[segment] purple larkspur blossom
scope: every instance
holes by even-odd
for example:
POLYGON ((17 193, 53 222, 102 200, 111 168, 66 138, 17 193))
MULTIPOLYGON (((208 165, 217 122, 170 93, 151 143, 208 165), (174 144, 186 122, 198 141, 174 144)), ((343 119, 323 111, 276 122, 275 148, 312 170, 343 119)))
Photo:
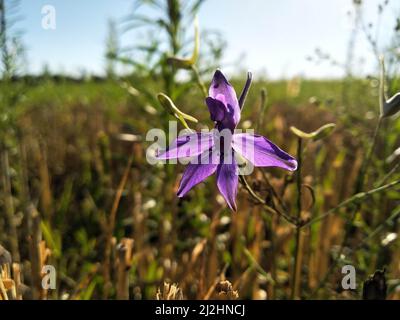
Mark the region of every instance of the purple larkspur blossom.
POLYGON ((249 133, 235 133, 235 129, 240 120, 242 107, 251 82, 251 77, 249 76, 241 95, 238 100, 234 89, 220 70, 216 70, 209 89, 209 96, 205 99, 212 119, 215 123, 215 129, 211 132, 196 132, 179 136, 164 153, 158 155, 157 159, 174 159, 191 157, 193 161, 188 164, 181 180, 177 196, 182 197, 197 184, 203 181, 212 174, 216 173, 218 189, 231 209, 236 211, 236 198, 238 186, 238 166, 235 156, 236 152, 257 167, 278 167, 292 171, 297 169, 297 161, 292 157, 263 136, 249 133))

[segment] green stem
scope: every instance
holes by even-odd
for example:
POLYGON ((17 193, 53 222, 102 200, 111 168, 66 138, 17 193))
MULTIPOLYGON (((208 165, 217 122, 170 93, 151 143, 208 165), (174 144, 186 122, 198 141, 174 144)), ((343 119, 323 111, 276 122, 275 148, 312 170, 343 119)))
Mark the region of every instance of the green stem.
POLYGON ((400 216, 400 206, 394 210, 394 211, 387 219, 382 222, 365 238, 362 241, 357 247, 357 249, 361 247, 372 238, 376 236, 378 233, 384 229, 384 227, 390 225, 390 223, 396 219, 400 216))
POLYGON ((287 207, 284 202, 282 198, 277 192, 269 180, 265 172, 266 171, 261 170, 262 175, 269 188, 272 193, 273 196, 277 199, 278 203, 281 207, 283 210, 287 212, 287 207))
POLYGON ((243 175, 240 175, 239 178, 242 184, 246 189, 250 195, 258 204, 262 205, 264 209, 270 213, 275 214, 276 214, 282 217, 290 223, 294 225, 296 225, 296 219, 295 219, 287 214, 280 211, 276 209, 274 209, 267 205, 267 203, 259 196, 251 188, 246 180, 243 175))
POLYGON ((263 88, 261 91, 260 96, 261 94, 261 101, 260 112, 257 124, 256 125, 256 132, 258 132, 260 127, 264 126, 263 125, 266 108, 267 102, 267 91, 263 88))
POLYGON ((381 127, 383 118, 381 117, 380 117, 376 126, 375 129, 372 142, 369 149, 365 159, 363 162, 356 184, 355 191, 354 193, 356 194, 363 190, 364 183, 366 179, 368 172, 369 165, 370 165, 373 153, 378 140, 378 135, 380 128, 381 127))
POLYGON ((192 65, 191 68, 195 76, 196 81, 203 94, 203 95, 206 99, 208 95, 206 87, 201 79, 198 69, 195 65, 192 65))
POLYGON ((398 170, 400 166, 400 161, 390 170, 391 171, 387 174, 380 180, 378 182, 376 185, 377 186, 384 184, 397 170, 398 172, 398 170))
POLYGON ((301 271, 300 253, 301 230, 301 224, 300 226, 302 207, 302 175, 301 171, 302 161, 302 139, 298 137, 297 159, 298 163, 297 176, 297 214, 296 221, 297 219, 296 232, 295 257, 292 280, 292 289, 291 298, 294 299, 299 296, 299 291, 300 287, 298 281, 299 283, 299 278, 301 271))
POLYGON ((400 184, 400 180, 396 180, 392 182, 374 189, 368 191, 359 193, 345 200, 335 207, 329 210, 317 217, 302 225, 301 227, 307 227, 323 219, 329 215, 332 214, 341 208, 347 207, 352 204, 358 203, 365 199, 366 198, 374 194, 379 193, 388 189, 392 188, 397 185, 400 184))

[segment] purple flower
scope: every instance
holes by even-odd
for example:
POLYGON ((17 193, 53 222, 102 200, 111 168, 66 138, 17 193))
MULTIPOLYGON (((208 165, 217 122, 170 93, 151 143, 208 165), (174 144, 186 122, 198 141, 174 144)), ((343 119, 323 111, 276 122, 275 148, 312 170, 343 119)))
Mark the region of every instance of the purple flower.
POLYGON ((216 70, 209 91, 209 96, 205 99, 212 119, 215 123, 215 130, 208 133, 191 133, 178 137, 166 151, 156 158, 161 159, 172 159, 188 157, 192 157, 192 161, 188 165, 182 177, 177 195, 182 197, 196 185, 215 173, 217 178, 217 186, 231 209, 236 211, 236 198, 238 186, 238 165, 233 154, 238 153, 257 167, 278 167, 292 171, 297 169, 297 161, 292 157, 263 136, 246 133, 233 133, 240 120, 242 106, 251 82, 250 75, 241 95, 238 100, 234 89, 220 70, 216 70))

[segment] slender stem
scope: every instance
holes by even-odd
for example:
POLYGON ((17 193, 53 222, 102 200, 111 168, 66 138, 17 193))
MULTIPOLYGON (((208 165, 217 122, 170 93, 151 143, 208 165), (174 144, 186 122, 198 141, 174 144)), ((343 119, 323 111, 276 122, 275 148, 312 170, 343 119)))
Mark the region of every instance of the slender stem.
POLYGON ((280 211, 276 209, 274 209, 267 205, 267 203, 259 196, 254 192, 242 174, 239 177, 241 182, 246 189, 249 193, 252 198, 259 204, 263 206, 264 209, 270 213, 275 214, 276 214, 282 217, 290 223, 294 225, 296 225, 296 219, 292 217, 287 214, 280 211))
POLYGON ((400 168, 400 161, 390 170, 391 171, 387 174, 380 180, 378 182, 376 185, 377 186, 384 184, 396 171, 400 168))
POLYGON ((379 92, 379 100, 380 116, 383 117, 385 109, 384 111, 386 100, 389 98, 386 96, 385 83, 385 68, 384 59, 382 55, 380 58, 379 56, 380 72, 379 92))
POLYGON ((267 102, 267 93, 266 89, 263 88, 261 91, 260 96, 261 94, 261 101, 260 112, 257 124, 256 125, 256 133, 262 125, 263 125, 267 102))
POLYGON ((363 162, 356 184, 355 190, 355 194, 359 193, 363 188, 365 180, 367 176, 368 170, 369 165, 370 165, 373 153, 378 139, 378 135, 380 128, 381 127, 383 118, 381 117, 380 117, 376 126, 375 129, 371 144, 365 159, 363 162))
POLYGON ((364 192, 359 193, 347 199, 336 206, 336 207, 332 208, 324 213, 302 225, 301 227, 307 227, 323 219, 329 215, 335 212, 341 208, 347 207, 351 205, 352 204, 358 203, 365 199, 366 198, 374 194, 382 192, 386 190, 394 187, 399 184, 400 184, 400 180, 396 180, 392 182, 374 189, 364 192))
POLYGON ((208 95, 206 87, 204 83, 201 79, 198 69, 195 65, 192 65, 191 68, 194 74, 198 85, 202 92, 204 97, 206 98, 208 95))
POLYGON ((279 204, 284 211, 287 211, 287 207, 284 202, 282 198, 277 192, 269 180, 265 172, 266 171, 261 170, 262 175, 264 179, 271 191, 273 196, 277 199, 279 204))
POLYGON ((335 212, 342 207, 346 207, 365 198, 374 193, 383 191, 396 185, 399 180, 393 182, 375 189, 370 190, 366 192, 360 192, 363 188, 365 176, 367 172, 375 146, 377 141, 378 133, 382 123, 382 118, 380 118, 375 129, 373 140, 370 147, 365 159, 360 170, 359 176, 357 182, 356 181, 355 193, 353 196, 345 200, 335 207, 322 214, 306 223, 302 227, 308 226, 316 222, 321 220, 327 216, 335 212))
POLYGON ((363 246, 369 240, 377 235, 380 231, 384 229, 385 226, 387 226, 393 221, 400 215, 400 207, 397 207, 394 211, 387 219, 382 222, 371 232, 369 234, 366 238, 365 237, 357 247, 357 249, 363 246))
POLYGON ((275 279, 272 279, 270 274, 260 265, 251 253, 247 248, 244 248, 244 252, 248 259, 252 267, 257 270, 257 272, 264 276, 266 278, 275 283, 275 279))
POLYGON ((297 176, 297 218, 296 235, 295 254, 295 258, 293 270, 292 283, 292 293, 291 298, 294 299, 299 296, 299 279, 301 271, 301 259, 300 255, 301 255, 300 249, 301 235, 301 225, 298 223, 301 221, 302 203, 302 175, 301 171, 302 161, 302 139, 298 137, 297 159, 298 163, 297 176))
POLYGON ((299 219, 301 218, 302 202, 302 174, 301 170, 302 160, 302 139, 298 138, 297 158, 298 163, 297 176, 297 189, 298 193, 297 200, 297 218, 299 219))

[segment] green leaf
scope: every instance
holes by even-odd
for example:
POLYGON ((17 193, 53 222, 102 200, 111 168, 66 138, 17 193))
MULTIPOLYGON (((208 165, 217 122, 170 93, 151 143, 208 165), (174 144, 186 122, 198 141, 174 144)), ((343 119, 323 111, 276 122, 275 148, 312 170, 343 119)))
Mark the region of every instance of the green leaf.
POLYGON ((44 240, 45 238, 46 243, 52 251, 53 256, 57 258, 61 255, 61 247, 62 247, 61 243, 61 239, 60 235, 56 230, 52 231, 50 226, 48 222, 44 221, 41 221, 41 229, 43 234, 44 240))

